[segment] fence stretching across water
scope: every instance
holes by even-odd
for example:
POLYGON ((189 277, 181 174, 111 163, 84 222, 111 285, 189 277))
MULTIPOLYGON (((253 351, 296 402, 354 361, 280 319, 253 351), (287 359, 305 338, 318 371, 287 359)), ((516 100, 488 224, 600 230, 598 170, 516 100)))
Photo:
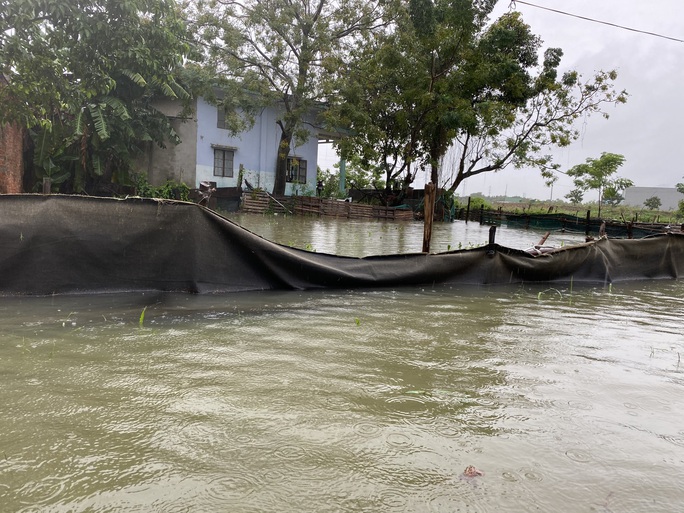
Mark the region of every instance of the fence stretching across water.
POLYGON ((246 213, 263 213, 267 212, 278 213, 306 214, 347 218, 352 219, 376 219, 399 220, 414 220, 413 210, 409 208, 389 207, 378 205, 370 205, 312 196, 292 196, 274 197, 262 191, 243 192, 240 210, 246 213))

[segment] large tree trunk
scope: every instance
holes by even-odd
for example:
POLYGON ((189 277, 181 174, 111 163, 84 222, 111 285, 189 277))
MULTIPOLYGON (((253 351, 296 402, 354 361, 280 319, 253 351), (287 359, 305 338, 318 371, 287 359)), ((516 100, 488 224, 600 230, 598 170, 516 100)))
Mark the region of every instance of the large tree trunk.
POLYGON ((435 130, 435 134, 430 145, 431 182, 432 182, 438 190, 440 186, 439 179, 439 164, 446 150, 446 137, 445 130, 441 127, 437 127, 435 130))
POLYGON ((14 194, 23 192, 24 172, 24 156, 25 132, 22 128, 15 124, 0 125, 0 193, 5 193, 14 194))
POLYGON ((458 163, 458 168, 455 179, 449 188, 449 192, 454 193, 463 181, 464 180, 465 166, 465 162, 467 151, 467 143, 463 147, 458 163))
POLYGON ((284 195, 287 181, 287 158, 290 152, 290 145, 291 135, 284 129, 281 133, 276 163, 276 170, 274 184, 272 193, 274 196, 279 195, 284 195))
POLYGON ((438 163, 433 160, 431 163, 431 181, 436 187, 439 183, 439 168, 438 163))
POLYGON ((451 185, 448 190, 449 192, 454 193, 458 187, 459 187, 463 180, 462 176, 463 175, 459 174, 451 185))

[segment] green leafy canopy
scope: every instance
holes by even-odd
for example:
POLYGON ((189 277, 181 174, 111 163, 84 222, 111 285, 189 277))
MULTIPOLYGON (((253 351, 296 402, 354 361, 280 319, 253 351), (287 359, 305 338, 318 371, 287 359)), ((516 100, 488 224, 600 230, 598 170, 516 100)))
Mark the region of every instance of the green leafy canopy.
POLYGON ((216 76, 221 75, 226 93, 223 98, 216 98, 216 103, 225 107, 230 127, 240 129, 251 122, 250 112, 266 105, 275 106, 278 113, 276 124, 280 129, 274 193, 281 194, 285 191, 286 162, 291 150, 306 140, 322 124, 315 114, 326 104, 330 76, 351 48, 367 38, 374 28, 382 24, 384 1, 346 0, 274 0, 266 2, 258 0, 247 0, 243 2, 197 2, 192 9, 193 29, 200 35, 205 49, 206 65, 216 76), (242 119, 235 114, 242 110, 242 119))
POLYGON ((432 182, 453 191, 467 178, 507 167, 538 167, 550 181, 558 167, 545 150, 552 146, 566 146, 579 136, 574 124, 576 120, 602 111, 603 105, 626 102, 626 93, 613 90, 614 72, 598 72, 588 81, 572 70, 559 77, 562 50, 555 48, 546 49, 540 62, 541 42, 517 12, 508 13, 491 22, 488 18, 496 2, 464 0, 412 0, 393 4, 393 22, 387 29, 376 34, 366 45, 351 52, 351 57, 340 70, 329 116, 331 125, 350 127, 352 136, 337 143, 340 150, 348 159, 355 155, 371 171, 384 173, 388 187, 399 180, 406 185, 411 183, 420 169, 429 169, 432 182))
MULTIPOLYGON (((152 106, 156 96, 189 99, 189 93, 177 80, 186 55, 191 51, 190 41, 177 4, 172 0, 0 0, 0 61, 5 82, 0 89, 0 122, 13 122, 29 129, 43 149, 49 149, 52 164, 68 176, 62 191, 80 191, 97 182, 123 182, 133 160, 149 140, 162 145, 168 141, 177 142, 177 136, 164 116, 152 106), (49 147, 42 143, 50 141, 49 147)), ((34 161, 36 179, 52 170, 39 150, 34 161)))

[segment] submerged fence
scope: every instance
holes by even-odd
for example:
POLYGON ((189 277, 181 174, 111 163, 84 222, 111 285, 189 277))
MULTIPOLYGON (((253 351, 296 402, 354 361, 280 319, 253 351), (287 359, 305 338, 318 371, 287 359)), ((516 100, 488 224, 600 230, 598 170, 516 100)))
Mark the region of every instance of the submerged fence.
MULTIPOLYGON (((673 226, 657 223, 622 222, 591 218, 589 211, 586 216, 556 213, 538 214, 504 212, 501 208, 490 210, 479 204, 478 208, 471 209, 467 207, 455 209, 447 216, 445 211, 436 211, 435 218, 446 221, 455 220, 491 225, 506 225, 510 227, 527 228, 552 231, 586 232, 587 237, 591 234, 598 234, 603 230, 608 236, 624 238, 639 238, 658 233, 669 232, 684 232, 684 225, 673 226)), ((252 191, 241 194, 240 211, 250 213, 286 213, 299 215, 303 214, 353 219, 377 219, 406 221, 422 218, 422 211, 413 209, 409 204, 403 207, 386 207, 311 196, 281 196, 275 197, 263 191, 252 191)))
POLYGON ((332 199, 309 196, 292 196, 274 197, 262 191, 243 193, 241 200, 241 211, 249 213, 264 213, 268 212, 277 213, 304 214, 323 216, 342 217, 352 219, 377 219, 400 220, 414 220, 414 212, 409 208, 399 208, 362 204, 332 199))

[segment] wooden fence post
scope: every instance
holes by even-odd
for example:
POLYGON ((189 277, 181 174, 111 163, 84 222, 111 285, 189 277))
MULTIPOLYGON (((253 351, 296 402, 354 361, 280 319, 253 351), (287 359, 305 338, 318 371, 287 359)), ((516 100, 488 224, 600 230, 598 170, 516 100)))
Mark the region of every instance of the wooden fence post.
POLYGON ((435 203, 435 192, 436 186, 431 183, 425 184, 424 195, 424 230, 423 245, 422 249, 423 253, 429 253, 430 249, 430 243, 431 237, 435 203))
POLYGON ((591 231, 591 212, 592 211, 588 210, 586 216, 586 226, 585 235, 588 237, 591 231))

